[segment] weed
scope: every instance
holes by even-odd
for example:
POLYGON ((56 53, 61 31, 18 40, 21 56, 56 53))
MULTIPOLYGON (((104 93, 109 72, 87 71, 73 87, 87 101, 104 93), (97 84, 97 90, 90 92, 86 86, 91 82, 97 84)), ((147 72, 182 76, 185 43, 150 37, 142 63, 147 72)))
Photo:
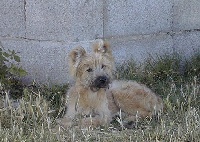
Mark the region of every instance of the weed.
POLYGON ((26 75, 27 73, 23 68, 19 66, 20 58, 14 50, 5 50, 0 41, 0 87, 0 94, 2 98, 3 94, 4 96, 5 90, 10 90, 8 91, 12 92, 12 97, 17 98, 22 95, 21 93, 23 89, 23 85, 19 79, 21 77, 26 75))

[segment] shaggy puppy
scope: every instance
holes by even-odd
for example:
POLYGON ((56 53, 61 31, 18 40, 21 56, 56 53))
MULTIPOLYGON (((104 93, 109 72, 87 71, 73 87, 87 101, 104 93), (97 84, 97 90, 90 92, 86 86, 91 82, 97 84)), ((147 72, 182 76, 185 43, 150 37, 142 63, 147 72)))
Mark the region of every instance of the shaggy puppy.
POLYGON ((65 117, 61 120, 61 124, 65 127, 71 126, 75 117, 80 116, 80 123, 82 127, 89 126, 94 126, 105 125, 109 123, 112 119, 119 111, 123 112, 124 116, 124 120, 127 122, 131 121, 135 121, 136 117, 143 117, 141 118, 149 117, 163 110, 163 103, 160 97, 159 97, 147 87, 136 82, 132 81, 113 80, 113 74, 115 70, 114 60, 109 43, 102 40, 97 40, 93 45, 93 53, 86 53, 83 47, 78 47, 71 51, 69 55, 69 67, 71 74, 75 80, 75 84, 68 90, 67 95, 68 98, 67 103, 67 111, 65 117))

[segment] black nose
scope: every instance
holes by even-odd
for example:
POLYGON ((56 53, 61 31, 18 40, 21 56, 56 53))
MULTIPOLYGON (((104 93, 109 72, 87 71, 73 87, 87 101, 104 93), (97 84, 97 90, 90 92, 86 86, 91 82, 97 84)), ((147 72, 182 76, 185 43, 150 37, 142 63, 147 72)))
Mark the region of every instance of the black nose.
POLYGON ((107 82, 108 78, 104 76, 100 76, 99 79, 99 83, 101 84, 105 84, 107 82))
POLYGON ((108 77, 104 76, 99 76, 99 78, 98 76, 94 82, 94 86, 96 86, 98 88, 106 88, 108 86, 109 82, 109 81, 108 77))

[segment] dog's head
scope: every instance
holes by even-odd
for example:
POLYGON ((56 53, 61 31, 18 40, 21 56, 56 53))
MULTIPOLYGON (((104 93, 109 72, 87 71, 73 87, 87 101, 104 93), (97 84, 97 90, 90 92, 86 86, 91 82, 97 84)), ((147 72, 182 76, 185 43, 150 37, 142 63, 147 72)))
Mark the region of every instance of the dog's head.
POLYGON ((69 65, 70 71, 72 75, 76 80, 76 81, 85 87, 89 87, 92 91, 97 91, 101 88, 107 88, 113 77, 113 72, 115 69, 114 65, 114 61, 110 47, 109 43, 102 40, 99 40, 95 41, 92 47, 93 47, 93 53, 86 53, 85 49, 81 47, 78 47, 71 51, 69 55, 69 65))

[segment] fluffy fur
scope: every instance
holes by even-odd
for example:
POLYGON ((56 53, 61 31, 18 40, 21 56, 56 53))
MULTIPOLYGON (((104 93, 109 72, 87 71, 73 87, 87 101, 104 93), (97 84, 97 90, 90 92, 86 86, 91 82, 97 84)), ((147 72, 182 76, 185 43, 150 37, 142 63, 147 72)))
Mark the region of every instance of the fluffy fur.
POLYGON ((102 40, 96 40, 93 45, 93 53, 88 54, 85 50, 81 47, 76 48, 70 52, 69 57, 69 67, 71 74, 75 80, 75 84, 68 90, 67 95, 67 111, 65 116, 62 120, 61 123, 64 127, 68 127, 72 125, 75 118, 79 116, 81 117, 80 121, 80 125, 84 127, 87 126, 94 126, 105 125, 109 124, 112 119, 119 111, 123 112, 125 121, 135 121, 136 117, 142 117, 140 118, 151 117, 155 114, 163 110, 163 103, 160 97, 159 97, 147 87, 134 81, 113 80, 113 74, 115 70, 114 60, 111 49, 109 43, 102 40))

